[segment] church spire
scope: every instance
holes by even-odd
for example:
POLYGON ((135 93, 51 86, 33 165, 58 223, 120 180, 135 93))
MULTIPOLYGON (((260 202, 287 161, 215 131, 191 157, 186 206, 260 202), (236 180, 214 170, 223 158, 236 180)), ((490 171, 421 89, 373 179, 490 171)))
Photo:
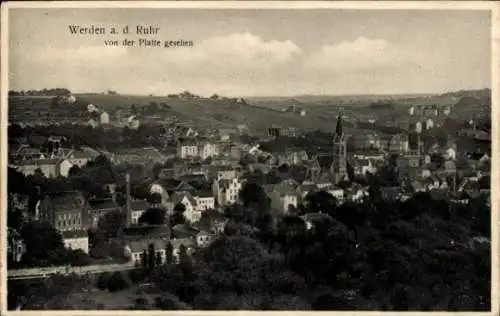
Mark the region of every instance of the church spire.
POLYGON ((339 112, 339 114, 337 118, 336 132, 336 136, 338 137, 343 136, 343 131, 342 116, 342 112, 339 112))

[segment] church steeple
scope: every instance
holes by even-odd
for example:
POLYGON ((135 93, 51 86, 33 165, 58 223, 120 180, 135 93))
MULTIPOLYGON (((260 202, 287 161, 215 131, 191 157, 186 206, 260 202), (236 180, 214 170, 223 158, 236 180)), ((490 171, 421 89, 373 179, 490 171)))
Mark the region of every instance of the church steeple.
POLYGON ((343 131, 342 116, 342 112, 340 112, 337 118, 337 123, 336 127, 335 134, 336 137, 340 137, 343 136, 343 131))
POLYGON ((347 176, 347 147, 346 140, 344 136, 342 117, 342 111, 340 111, 337 118, 337 122, 334 139, 333 140, 333 162, 331 167, 331 171, 334 179, 334 182, 337 183, 342 180, 347 176))

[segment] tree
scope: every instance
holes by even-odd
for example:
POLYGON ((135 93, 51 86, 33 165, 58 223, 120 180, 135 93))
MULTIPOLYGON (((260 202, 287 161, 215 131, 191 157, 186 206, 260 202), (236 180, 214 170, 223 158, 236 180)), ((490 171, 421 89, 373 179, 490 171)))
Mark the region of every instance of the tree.
POLYGON ((186 263, 188 259, 187 247, 183 244, 181 244, 179 248, 179 263, 186 263))
POLYGON ((269 199, 266 194, 263 188, 259 185, 255 183, 247 182, 243 187, 240 192, 240 197, 243 203, 243 207, 249 207, 254 205, 259 208, 257 209, 266 210, 269 208, 269 199))
POLYGON ((151 193, 148 198, 148 202, 152 204, 160 204, 162 202, 162 198, 161 194, 157 193, 151 193))
POLYGON ((126 214, 120 211, 113 211, 115 212, 106 213, 103 218, 99 221, 98 226, 99 230, 101 230, 106 237, 116 237, 119 231, 124 227, 126 227, 126 214))
POLYGON ((148 256, 147 254, 148 261, 148 267, 150 271, 154 269, 156 260, 156 256, 155 245, 152 243, 151 242, 148 246, 148 256))
POLYGON ((114 292, 126 289, 129 285, 123 276, 121 272, 114 272, 110 277, 108 281, 108 291, 113 292, 114 292))
POLYGON ((69 251, 69 256, 71 265, 76 266, 84 266, 89 265, 91 261, 89 255, 86 253, 81 249, 76 249, 78 250, 73 250, 69 251))
POLYGON ((325 191, 321 190, 316 192, 311 192, 305 197, 305 201, 306 207, 307 212, 320 213, 327 214, 333 216, 335 209, 337 205, 337 201, 335 197, 329 193, 325 191))
POLYGON ((147 310, 151 309, 150 307, 151 304, 147 298, 144 297, 140 297, 135 299, 135 304, 134 309, 137 310, 147 310))
POLYGON ((99 289, 103 291, 107 289, 108 288, 109 278, 110 280, 110 275, 108 272, 104 272, 106 273, 101 274, 98 279, 97 286, 99 289))
POLYGON ((166 211, 165 209, 153 208, 149 208, 139 217, 138 221, 140 224, 153 225, 161 225, 165 224, 166 211))
POLYGON ((24 216, 22 211, 18 209, 14 209, 16 210, 9 210, 7 217, 8 227, 16 230, 17 231, 21 231, 22 227, 24 223, 24 216))
POLYGON ((155 262, 155 266, 159 266, 163 263, 162 261, 162 257, 160 252, 157 252, 156 255, 155 262))
POLYGON ((171 225, 174 226, 178 224, 184 224, 186 220, 184 213, 186 210, 185 204, 179 203, 174 206, 173 214, 171 217, 171 225))
POLYGON ((163 310, 178 310, 183 309, 181 305, 186 305, 181 303, 178 298, 173 296, 174 295, 162 295, 164 296, 159 296, 155 298, 155 306, 160 309, 163 310))
POLYGON ((74 165, 69 169, 68 174, 68 176, 71 177, 75 177, 81 175, 82 171, 82 170, 78 165, 74 165))
POLYGON ((147 269, 149 263, 148 252, 149 251, 143 250, 141 257, 141 263, 143 268, 146 269, 147 269))
POLYGON ((167 242, 165 251, 166 253, 166 264, 172 264, 173 262, 173 247, 171 243, 172 242, 167 242))
POLYGON ((26 179, 26 178, 23 173, 20 172, 13 168, 9 167, 8 168, 8 183, 7 181, 8 188, 8 192, 11 193, 22 193, 20 194, 26 193, 27 186, 26 179))
POLYGON ((24 254, 22 259, 26 264, 33 265, 41 264, 41 262, 46 262, 46 264, 59 264, 67 261, 66 254, 62 237, 57 231, 48 224, 44 223, 33 223, 35 222, 25 225, 21 232, 21 236, 26 246, 26 253, 24 254))

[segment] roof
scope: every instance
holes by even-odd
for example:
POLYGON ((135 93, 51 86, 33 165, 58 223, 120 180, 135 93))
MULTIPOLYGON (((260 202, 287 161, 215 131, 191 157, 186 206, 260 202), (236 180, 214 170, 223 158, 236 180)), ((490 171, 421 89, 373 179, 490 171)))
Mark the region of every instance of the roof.
POLYGON ((65 159, 55 158, 53 159, 45 159, 27 160, 23 160, 18 162, 17 165, 52 165, 54 166, 63 161, 65 159))
POLYGON ((129 246, 132 253, 137 253, 145 251, 145 250, 148 251, 150 243, 154 245, 155 249, 164 249, 166 245, 165 241, 161 239, 154 238, 152 239, 142 239, 129 241, 127 244, 129 246))
POLYGON ((266 187, 266 191, 270 192, 274 192, 278 193, 282 196, 287 195, 295 195, 297 194, 295 189, 294 186, 284 182, 283 182, 273 185, 267 185, 266 187))
POLYGON ((200 231, 196 229, 184 224, 176 224, 172 229, 172 237, 177 238, 185 238, 192 237, 196 236, 199 232, 200 231))
POLYGON ((80 208, 84 206, 85 202, 85 198, 81 192, 77 191, 67 191, 63 192, 52 192, 46 193, 46 196, 57 209, 61 211, 66 210, 66 208, 72 209, 76 208, 80 208))
POLYGON ((203 174, 191 174, 187 175, 184 175, 179 177, 179 180, 186 182, 193 182, 191 181, 200 182, 205 182, 206 180, 205 175, 203 174))
POLYGON ((132 200, 132 198, 130 202, 131 210, 145 210, 149 208, 149 205, 147 201, 145 200, 132 200))
POLYGON ((214 235, 214 234, 205 230, 201 230, 195 235, 198 236, 209 236, 214 235))
POLYGON ((179 145, 182 146, 196 146, 198 145, 196 140, 191 138, 185 138, 183 139, 179 139, 179 145))
POLYGON ((202 168, 202 164, 199 162, 189 162, 191 163, 187 163, 186 166, 189 169, 200 169, 202 168))
POLYGON ((318 186, 315 184, 303 184, 300 188, 302 192, 307 192, 319 190, 318 186))
POLYGON ((121 206, 111 199, 102 199, 100 200, 89 200, 89 203, 92 209, 106 209, 117 208, 121 208, 121 206))
POLYGON ((41 153, 40 149, 31 147, 23 146, 17 150, 16 154, 42 154, 42 151, 41 153))
POLYGON ((74 150, 70 153, 73 154, 75 158, 95 158, 102 154, 100 154, 100 152, 90 147, 86 146, 82 146, 79 150, 74 150))
POLYGON ((141 148, 123 148, 119 149, 114 152, 115 155, 132 155, 145 156, 145 158, 148 156, 154 156, 162 158, 166 158, 166 156, 161 153, 157 148, 153 147, 145 147, 141 148))
POLYGON ((196 201, 193 197, 192 195, 187 192, 175 192, 171 197, 172 202, 175 204, 181 203, 186 197, 191 204, 191 205, 195 206, 197 205, 196 201))
POLYGON ((174 249, 179 249, 182 244, 188 248, 196 246, 195 245, 195 243, 193 239, 189 238, 174 238, 176 239, 171 239, 170 242, 172 245, 174 249))
POLYGON ((309 222, 313 222, 322 220, 326 219, 328 220, 332 220, 332 219, 328 214, 318 213, 307 213, 301 216, 300 216, 304 221, 309 222))
POLYGON ((170 228, 166 225, 151 225, 147 226, 142 226, 123 228, 122 232, 125 238, 129 238, 150 237, 155 237, 170 238, 171 233, 170 228))
POLYGON ((185 182, 186 181, 181 181, 174 189, 178 191, 185 191, 190 192, 194 191, 194 189, 190 184, 185 182))
POLYGON ((475 152, 471 153, 467 153, 467 155, 468 159, 473 160, 480 160, 484 155, 485 157, 486 153, 478 152, 475 152))
POLYGON ((211 191, 207 190, 200 190, 199 192, 198 190, 197 197, 201 198, 205 198, 214 197, 213 193, 211 191))
POLYGON ((175 179, 160 179, 156 181, 152 184, 156 184, 161 186, 166 190, 172 190, 176 188, 182 181, 175 179))
POLYGON ((63 239, 82 238, 88 238, 88 232, 85 230, 79 230, 77 231, 63 231, 61 235, 62 235, 63 239))

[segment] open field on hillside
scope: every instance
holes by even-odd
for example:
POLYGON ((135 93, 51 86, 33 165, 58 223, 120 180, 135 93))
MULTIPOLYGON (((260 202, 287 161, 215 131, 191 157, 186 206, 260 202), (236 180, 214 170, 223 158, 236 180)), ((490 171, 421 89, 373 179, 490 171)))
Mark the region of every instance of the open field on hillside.
POLYGON ((86 108, 87 104, 93 104, 98 108, 109 112, 112 120, 116 120, 116 110, 127 114, 133 105, 137 108, 149 106, 151 102, 168 104, 168 109, 161 110, 160 117, 175 116, 182 121, 191 120, 198 129, 213 128, 233 128, 241 124, 247 125, 250 130, 258 135, 266 132, 267 128, 273 125, 295 127, 304 132, 318 130, 334 132, 336 119, 341 107, 346 118, 346 132, 365 133, 369 130, 360 130, 356 123, 376 119, 378 124, 392 126, 409 119, 408 110, 409 106, 419 104, 453 105, 451 118, 458 120, 469 120, 473 113, 487 115, 491 110, 489 94, 480 89, 479 91, 466 91, 434 96, 396 96, 392 98, 394 109, 373 109, 368 105, 382 99, 387 100, 388 96, 331 97, 325 96, 308 96, 300 98, 251 98, 246 101, 250 104, 243 104, 230 99, 213 100, 205 98, 182 99, 163 96, 140 96, 124 95, 78 94, 76 104, 54 109, 49 97, 14 97, 9 100, 9 120, 14 121, 22 121, 22 119, 71 117, 76 115, 80 119, 87 119, 86 108), (292 104, 307 111, 306 116, 281 111, 292 104))

